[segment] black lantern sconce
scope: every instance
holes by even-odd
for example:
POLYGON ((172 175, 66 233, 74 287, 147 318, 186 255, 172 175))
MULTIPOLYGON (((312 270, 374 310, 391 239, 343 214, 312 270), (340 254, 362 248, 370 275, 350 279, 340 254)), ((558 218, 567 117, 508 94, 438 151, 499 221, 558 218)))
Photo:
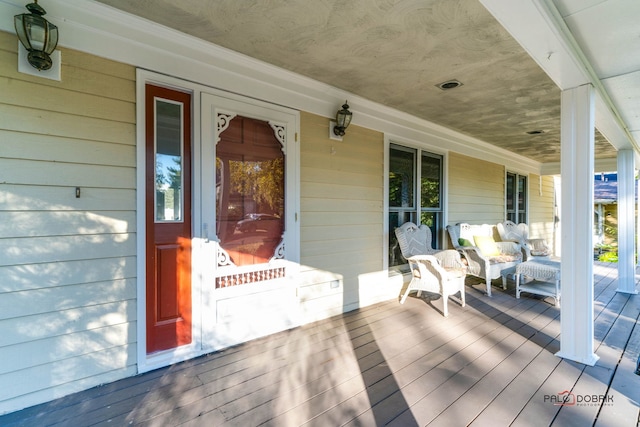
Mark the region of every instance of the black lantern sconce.
POLYGON ((345 104, 342 105, 342 109, 337 112, 336 117, 336 123, 333 129, 335 135, 341 137, 345 135, 345 132, 351 121, 352 117, 352 112, 349 111, 349 106, 345 100, 345 104))
POLYGON ((46 20, 43 16, 47 13, 42 7, 37 4, 37 0, 25 6, 31 12, 14 16, 14 22, 17 35, 20 41, 28 52, 28 62, 35 68, 39 70, 49 70, 52 66, 52 61, 50 56, 54 51, 58 42, 58 27, 46 20))

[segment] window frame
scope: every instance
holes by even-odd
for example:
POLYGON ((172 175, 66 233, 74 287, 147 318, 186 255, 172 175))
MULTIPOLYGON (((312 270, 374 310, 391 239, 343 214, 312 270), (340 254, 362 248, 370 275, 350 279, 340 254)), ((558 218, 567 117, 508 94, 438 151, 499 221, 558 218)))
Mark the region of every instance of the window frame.
POLYGON ((404 213, 409 217, 408 221, 419 223, 424 213, 435 213, 437 218, 434 232, 432 228, 433 240, 432 244, 434 248, 443 249, 445 244, 444 237, 444 232, 446 221, 446 171, 447 159, 446 154, 430 147, 387 140, 385 155, 386 160, 385 171, 385 230, 386 228, 384 247, 384 260, 385 268, 392 272, 408 272, 407 263, 391 266, 392 251, 391 244, 394 240, 394 231, 395 225, 390 222, 392 213, 404 213), (390 184, 391 164, 391 154, 393 149, 413 153, 413 181, 412 185, 413 197, 413 204, 407 207, 399 206, 391 206, 390 201, 391 193, 390 184), (436 158, 439 162, 439 207, 422 207, 422 195, 420 183, 422 183, 422 162, 424 157, 436 158))
POLYGON ((528 175, 510 171, 506 171, 505 174, 505 220, 509 220, 517 224, 520 223, 528 223, 529 219, 529 179, 528 175), (509 179, 513 177, 513 181, 511 184, 511 196, 510 198, 510 184, 509 179), (522 192, 522 204, 523 208, 520 207, 520 195, 522 192), (513 208, 509 209, 509 199, 511 199, 513 208), (521 192, 520 185, 522 181, 523 183, 521 192))

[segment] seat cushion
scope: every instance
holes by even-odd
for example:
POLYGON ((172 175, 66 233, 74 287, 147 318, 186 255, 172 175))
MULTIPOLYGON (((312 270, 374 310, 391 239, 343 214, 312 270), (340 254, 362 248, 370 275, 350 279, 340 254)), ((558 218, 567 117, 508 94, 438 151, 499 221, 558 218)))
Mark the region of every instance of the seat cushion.
POLYGON ((497 256, 501 254, 500 250, 491 236, 474 236, 475 245, 479 248, 480 251, 484 256, 489 257, 497 256))
POLYGON ((467 273, 467 269, 465 268, 445 268, 445 269, 450 277, 461 278, 461 277, 465 277, 467 273))
POLYGON ((509 255, 504 254, 504 255, 493 256, 489 258, 490 265, 491 264, 507 263, 514 262, 518 262, 522 260, 522 256, 521 254, 517 254, 509 255))

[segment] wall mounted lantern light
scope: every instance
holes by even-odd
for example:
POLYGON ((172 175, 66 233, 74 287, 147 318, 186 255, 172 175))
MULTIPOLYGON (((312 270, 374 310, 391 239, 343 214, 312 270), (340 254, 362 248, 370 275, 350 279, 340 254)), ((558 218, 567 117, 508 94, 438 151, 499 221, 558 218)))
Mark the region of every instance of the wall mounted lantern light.
POLYGON ((50 56, 54 51, 58 42, 58 27, 46 20, 43 16, 47 13, 42 7, 37 4, 37 0, 25 6, 31 12, 14 16, 14 22, 17 35, 20 41, 28 52, 28 62, 35 68, 39 70, 49 70, 52 66, 52 61, 50 56))
POLYGON ((340 136, 345 136, 345 131, 349 125, 351 121, 352 117, 352 112, 349 111, 349 106, 345 100, 345 104, 342 105, 342 109, 337 112, 336 117, 336 123, 333 129, 335 135, 340 136))

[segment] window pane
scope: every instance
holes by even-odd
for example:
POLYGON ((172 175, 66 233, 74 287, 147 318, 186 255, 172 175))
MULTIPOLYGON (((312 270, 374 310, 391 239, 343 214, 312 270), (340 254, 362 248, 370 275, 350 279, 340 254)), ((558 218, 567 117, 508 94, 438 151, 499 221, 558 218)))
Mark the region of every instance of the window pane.
POLYGON ((389 267, 407 264, 405 259, 402 256, 395 233, 395 229, 406 222, 416 222, 414 213, 408 212, 390 212, 389 215, 389 267))
POLYGON ((267 262, 271 259, 282 238, 284 230, 284 157, 281 144, 275 136, 274 131, 267 122, 236 116, 225 131, 220 134, 220 141, 216 147, 216 231, 222 247, 229 255, 235 265, 249 265, 267 262))
POLYGON ((508 213, 514 212, 515 208, 514 200, 515 192, 515 175, 513 174, 507 173, 506 182, 506 209, 508 213))
POLYGON ((441 247, 440 244, 439 232, 440 230, 440 218, 441 216, 439 212, 422 212, 421 215, 420 223, 425 225, 430 228, 432 236, 431 248, 437 249, 441 247))
POLYGON ((391 148, 390 153, 389 180, 389 207, 415 207, 414 197, 415 172, 415 151, 408 151, 391 148))
POLYGON ((155 191, 156 221, 182 221, 182 187, 183 154, 182 149, 182 105, 156 99, 155 106, 156 121, 155 128, 156 139, 155 144, 156 151, 155 156, 155 191))
POLYGON ((441 192, 441 158, 431 156, 423 155, 421 165, 421 206, 424 208, 440 208, 441 192))
POLYGON ((527 222, 526 213, 527 212, 519 212, 518 217, 518 223, 525 223, 527 222))
POLYGON ((523 212, 526 211, 526 177, 524 176, 518 176, 518 208, 519 212, 523 212))

